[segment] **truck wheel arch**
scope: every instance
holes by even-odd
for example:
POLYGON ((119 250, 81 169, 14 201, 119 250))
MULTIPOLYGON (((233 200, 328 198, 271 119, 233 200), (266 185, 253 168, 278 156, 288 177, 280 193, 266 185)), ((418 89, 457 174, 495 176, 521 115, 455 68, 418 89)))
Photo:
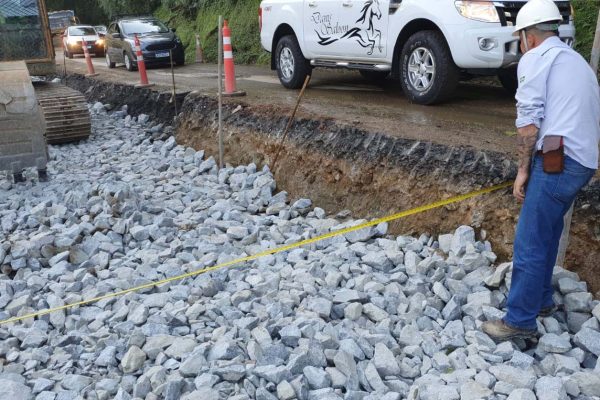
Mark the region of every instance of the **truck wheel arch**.
POLYGON ((392 76, 396 79, 400 77, 401 69, 400 57, 403 48, 407 40, 414 34, 420 31, 427 30, 435 30, 441 32, 445 39, 444 33, 439 26, 430 20, 426 19, 415 19, 409 23, 403 28, 398 37, 395 44, 394 49, 392 63, 392 76))
POLYGON ((281 38, 288 35, 293 35, 297 37, 296 33, 290 25, 284 23, 278 26, 273 36, 271 56, 271 69, 274 70, 276 69, 275 50, 281 38))

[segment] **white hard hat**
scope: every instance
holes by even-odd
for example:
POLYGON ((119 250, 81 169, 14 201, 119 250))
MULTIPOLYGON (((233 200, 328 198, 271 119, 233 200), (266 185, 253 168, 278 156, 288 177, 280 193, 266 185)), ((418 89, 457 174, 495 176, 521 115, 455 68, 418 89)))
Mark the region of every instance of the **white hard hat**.
POLYGON ((514 31, 516 35, 522 30, 540 24, 551 22, 559 22, 563 19, 557 6, 552 0, 529 0, 520 10, 517 16, 515 29, 514 31))

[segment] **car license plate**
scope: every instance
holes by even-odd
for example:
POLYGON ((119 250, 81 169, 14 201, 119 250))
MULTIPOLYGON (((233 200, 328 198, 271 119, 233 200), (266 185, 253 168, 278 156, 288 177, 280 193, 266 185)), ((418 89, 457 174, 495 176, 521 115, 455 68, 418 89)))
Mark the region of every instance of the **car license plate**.
POLYGON ((170 53, 168 52, 157 52, 156 54, 155 52, 155 57, 158 58, 169 57, 170 55, 170 53))

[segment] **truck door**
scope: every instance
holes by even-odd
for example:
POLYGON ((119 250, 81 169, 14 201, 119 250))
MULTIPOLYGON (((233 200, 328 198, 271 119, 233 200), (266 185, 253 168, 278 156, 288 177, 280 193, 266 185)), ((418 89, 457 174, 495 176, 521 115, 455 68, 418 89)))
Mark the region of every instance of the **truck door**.
POLYGON ((311 58, 328 58, 328 56, 339 58, 344 56, 342 37, 348 31, 351 21, 342 18, 342 0, 304 0, 304 12, 303 16, 304 20, 304 45, 309 54, 305 55, 311 58))
POLYGON ((343 20, 351 20, 351 25, 347 33, 340 43, 341 51, 353 59, 384 60, 386 57, 386 50, 389 16, 389 10, 390 0, 340 0, 343 20))

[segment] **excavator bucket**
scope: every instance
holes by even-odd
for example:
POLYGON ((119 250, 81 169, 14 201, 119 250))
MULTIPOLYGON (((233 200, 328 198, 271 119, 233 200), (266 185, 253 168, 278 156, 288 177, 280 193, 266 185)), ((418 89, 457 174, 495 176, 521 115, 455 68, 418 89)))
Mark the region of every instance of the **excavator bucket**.
POLYGON ((45 175, 48 156, 45 135, 45 124, 44 117, 37 100, 36 96, 26 64, 22 61, 0 63, 0 170, 8 170, 13 173, 16 181, 21 181, 23 168, 36 167, 41 174, 45 175))

